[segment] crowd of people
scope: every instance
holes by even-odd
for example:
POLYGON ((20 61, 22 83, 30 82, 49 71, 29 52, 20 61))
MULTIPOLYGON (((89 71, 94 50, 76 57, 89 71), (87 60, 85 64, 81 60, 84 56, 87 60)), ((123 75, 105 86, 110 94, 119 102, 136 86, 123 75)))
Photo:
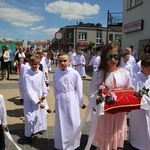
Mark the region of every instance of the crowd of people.
MULTIPOLYGON (((99 47, 94 50, 90 56, 86 52, 79 49, 72 48, 72 50, 68 53, 56 50, 56 53, 49 49, 49 50, 44 51, 39 48, 34 51, 32 50, 24 51, 22 46, 16 48, 14 59, 10 61, 10 57, 9 48, 6 46, 3 47, 2 56, 3 62, 1 63, 2 73, 2 80, 4 77, 4 70, 7 70, 7 79, 9 79, 9 73, 11 69, 9 62, 13 62, 17 73, 19 76, 19 89, 24 110, 25 124, 25 136, 28 142, 32 142, 33 135, 38 134, 43 134, 47 129, 47 124, 46 115, 51 112, 51 111, 48 105, 46 97, 49 91, 49 74, 54 64, 57 66, 57 70, 53 75, 53 86, 55 101, 55 135, 54 139, 55 143, 55 148, 59 150, 64 150, 81 123, 80 116, 80 108, 85 109, 86 107, 83 101, 83 83, 82 79, 86 78, 86 67, 93 67, 93 73, 89 92, 89 96, 98 89, 100 85, 105 84, 108 89, 117 88, 126 88, 135 87, 133 90, 137 91, 150 83, 150 46, 146 46, 140 57, 141 59, 137 62, 137 57, 132 45, 127 47, 122 52, 118 43, 116 42, 107 43, 104 47, 99 47)), ((115 150, 123 148, 124 141, 127 137, 127 125, 126 112, 119 112, 114 114, 106 113, 99 116, 96 126, 96 130, 94 132, 93 145, 97 147, 97 150, 115 150)), ((140 109, 131 111, 129 131, 129 140, 132 146, 138 149, 144 150, 148 150, 150 146, 150 127, 149 123, 150 119, 150 110, 144 110, 140 109)), ((3 130, 5 130, 7 126, 6 115, 6 110, 3 98, 0 94, 0 145, 0 149, 5 149, 5 143, 3 130)), ((79 135, 67 150, 79 150, 80 148, 81 131, 79 135)), ((96 110, 93 104, 91 122, 94 121, 95 113, 96 110)))

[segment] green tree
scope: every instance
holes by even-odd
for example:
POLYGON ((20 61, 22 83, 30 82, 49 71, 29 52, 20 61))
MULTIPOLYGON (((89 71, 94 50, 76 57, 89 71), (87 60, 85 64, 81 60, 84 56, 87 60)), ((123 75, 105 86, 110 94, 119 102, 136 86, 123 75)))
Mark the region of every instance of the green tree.
POLYGON ((118 40, 119 43, 121 48, 122 44, 122 37, 119 37, 118 40))
POLYGON ((91 51, 95 45, 95 43, 91 41, 90 41, 87 47, 87 49, 91 51))

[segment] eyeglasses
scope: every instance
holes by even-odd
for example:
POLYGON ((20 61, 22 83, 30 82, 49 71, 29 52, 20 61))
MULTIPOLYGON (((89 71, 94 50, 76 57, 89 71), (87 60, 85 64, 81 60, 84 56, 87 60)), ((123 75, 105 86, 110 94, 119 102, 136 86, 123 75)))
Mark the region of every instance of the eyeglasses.
POLYGON ((112 54, 107 54, 106 56, 106 60, 111 61, 114 57, 115 60, 119 60, 120 59, 120 55, 118 54, 110 55, 112 54))

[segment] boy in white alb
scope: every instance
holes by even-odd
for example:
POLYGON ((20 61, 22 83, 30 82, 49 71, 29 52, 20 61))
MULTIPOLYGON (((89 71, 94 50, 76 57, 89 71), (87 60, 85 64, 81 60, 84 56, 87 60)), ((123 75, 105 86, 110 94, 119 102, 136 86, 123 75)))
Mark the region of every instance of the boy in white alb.
MULTIPOLYGON (((150 148, 150 110, 145 110, 141 109, 139 110, 135 110, 131 111, 130 121, 129 128, 129 140, 132 146, 140 150, 149 150, 150 148)), ((149 81, 150 81, 150 56, 146 56, 141 62, 141 67, 142 69, 140 73, 139 71, 135 78, 134 87, 135 85, 135 90, 138 91, 144 87, 146 82, 149 81)))
POLYGON ((24 107, 25 125, 25 136, 27 137, 27 141, 30 142, 32 142, 32 135, 39 133, 45 130, 47 130, 47 120, 46 115, 47 113, 45 109, 43 104, 48 93, 47 90, 44 79, 44 75, 43 72, 38 69, 40 61, 40 59, 39 55, 35 55, 31 57, 30 58, 29 63, 31 67, 31 69, 28 69, 25 75, 24 76, 23 83, 24 81, 24 91, 25 91, 23 107, 24 107))
MULTIPOLYGON (((59 69, 54 73, 53 80, 53 84, 55 99, 55 138, 54 136, 55 144, 55 148, 61 150, 65 149, 66 145, 70 142, 69 141, 74 134, 80 124, 80 107, 85 108, 85 106, 83 103, 83 94, 82 96, 83 90, 83 84, 80 76, 78 72, 71 67, 67 67, 70 65, 70 59, 68 54, 66 53, 61 53, 58 55, 58 59, 59 69)), ((77 149, 80 145, 81 133, 80 134, 76 139, 74 142, 67 150, 73 150, 77 149)))
POLYGON ((73 50, 68 53, 70 57, 71 60, 70 65, 74 70, 75 68, 76 58, 77 54, 76 53, 76 49, 74 48, 71 49, 73 50))
POLYGON ((129 62, 130 56, 130 54, 124 53, 122 59, 123 57, 123 61, 121 63, 121 67, 122 67, 128 70, 131 78, 133 82, 133 68, 129 62))
POLYGON ((23 63, 21 64, 20 75, 18 81, 18 86, 21 97, 21 99, 19 100, 23 101, 25 92, 24 91, 23 79, 25 74, 26 74, 27 70, 31 68, 30 64, 29 66, 29 61, 30 57, 34 55, 36 53, 31 52, 28 52, 25 59, 25 63, 23 63))
POLYGON ((100 63, 101 58, 100 58, 99 54, 99 50, 96 50, 94 57, 93 55, 88 66, 92 66, 93 68, 93 73, 97 71, 100 63))
POLYGON ((78 72, 82 78, 86 78, 85 68, 86 64, 85 57, 83 54, 83 53, 79 48, 78 50, 76 58, 75 68, 76 72, 77 70, 78 72))

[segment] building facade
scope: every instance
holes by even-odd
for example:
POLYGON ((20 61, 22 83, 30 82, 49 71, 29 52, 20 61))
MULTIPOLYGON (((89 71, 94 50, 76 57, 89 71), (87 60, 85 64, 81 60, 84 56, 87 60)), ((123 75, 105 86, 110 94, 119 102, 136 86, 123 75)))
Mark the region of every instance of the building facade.
POLYGON ((49 40, 45 41, 41 40, 36 40, 38 41, 27 41, 27 47, 31 47, 35 50, 37 49, 35 48, 40 48, 42 50, 46 50, 50 45, 50 41, 49 40))
POLYGON ((59 32, 61 34, 62 34, 60 39, 58 39, 56 35, 52 41, 52 45, 53 49, 63 49, 64 51, 68 51, 72 49, 73 48, 79 48, 83 50, 84 49, 88 47, 89 42, 91 42, 95 43, 95 47, 102 46, 106 43, 107 39, 106 38, 108 34, 108 41, 114 41, 118 39, 120 37, 122 37, 122 32, 120 31, 113 31, 112 29, 108 29, 107 31, 107 27, 102 27, 100 23, 96 24, 90 23, 85 23, 81 22, 77 25, 74 25, 68 26, 61 28, 60 29, 55 35, 59 32))
POLYGON ((123 0, 123 32, 122 43, 122 47, 124 50, 126 46, 133 45, 133 48, 136 49, 137 53, 137 57, 139 58, 139 55, 142 50, 143 50, 145 45, 150 44, 150 32, 149 28, 150 22, 150 17, 149 13, 150 11, 149 7, 150 5, 150 1, 148 0, 123 0))

